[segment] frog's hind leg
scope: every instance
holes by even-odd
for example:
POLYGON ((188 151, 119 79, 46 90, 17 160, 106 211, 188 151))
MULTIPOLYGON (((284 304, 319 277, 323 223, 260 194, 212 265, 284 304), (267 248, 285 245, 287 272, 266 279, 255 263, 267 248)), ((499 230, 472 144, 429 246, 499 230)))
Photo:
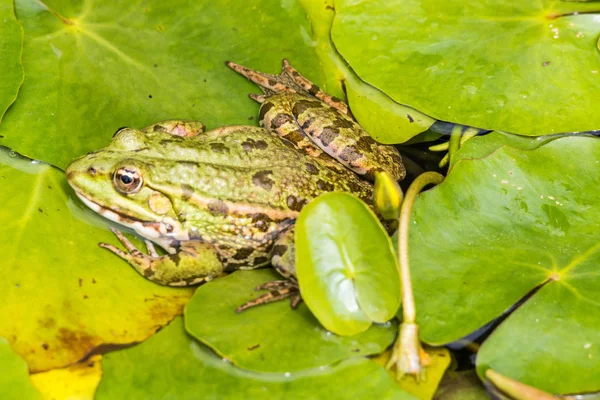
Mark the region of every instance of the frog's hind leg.
POLYGON ((247 302, 236 309, 238 313, 246 310, 252 307, 278 301, 289 298, 291 307, 296 308, 302 300, 296 278, 295 263, 295 249, 293 241, 294 235, 293 228, 281 234, 280 234, 273 247, 273 251, 271 263, 276 270, 286 279, 282 280, 277 280, 265 283, 255 288, 256 291, 267 290, 268 292, 254 299, 247 302))
POLYGON ((297 93, 311 96, 331 106, 346 115, 350 115, 349 106, 341 100, 324 92, 316 85, 303 76, 285 59, 282 61, 282 72, 278 75, 269 74, 253 70, 232 62, 226 62, 227 66, 240 74, 259 86, 266 96, 256 95, 249 96, 260 103, 264 103, 267 98, 275 94, 284 92, 293 93, 297 93))

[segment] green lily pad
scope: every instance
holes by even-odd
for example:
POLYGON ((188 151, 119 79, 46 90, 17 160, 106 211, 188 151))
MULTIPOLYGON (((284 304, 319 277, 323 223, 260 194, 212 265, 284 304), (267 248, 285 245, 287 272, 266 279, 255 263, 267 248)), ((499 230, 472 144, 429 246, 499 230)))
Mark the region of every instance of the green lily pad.
POLYGON ((244 3, 231 0, 218 0, 206 2, 185 2, 174 6, 170 3, 153 0, 138 2, 125 1, 103 2, 60 0, 45 4, 35 0, 17 0, 16 5, 17 15, 25 30, 23 61, 26 77, 19 99, 8 112, 0 130, 4 144, 32 157, 64 167, 75 157, 106 145, 117 128, 124 126, 142 127, 163 119, 180 118, 201 120, 210 128, 231 124, 256 124, 258 105, 246 97, 248 93, 256 90, 255 86, 227 68, 224 63, 228 59, 266 71, 277 71, 283 58, 288 58, 298 70, 316 82, 320 81, 321 72, 308 35, 309 27, 303 9, 292 1, 276 4, 267 0, 244 3))
POLYGON ((120 398, 145 399, 194 399, 200 397, 204 399, 322 399, 326 398, 381 399, 415 399, 410 395, 398 388, 392 378, 388 376, 385 370, 370 360, 359 357, 344 361, 335 366, 318 368, 313 370, 290 374, 258 373, 237 368, 216 356, 209 350, 185 334, 182 321, 179 317, 156 335, 145 342, 132 348, 107 354, 103 359, 103 376, 96 393, 96 400, 120 398))
POLYGON ((600 96, 600 59, 598 55, 598 43, 600 7, 597 2, 579 3, 544 0, 533 2, 521 2, 492 0, 473 2, 458 0, 397 0, 373 2, 366 0, 336 0, 336 14, 331 34, 335 46, 361 79, 383 91, 394 100, 441 120, 488 129, 493 129, 529 135, 591 130, 600 128, 600 115, 597 111, 597 103, 600 96))
POLYGON ((340 90, 343 82, 348 102, 354 116, 364 129, 376 140, 382 143, 402 143, 425 131, 433 124, 435 120, 409 107, 396 103, 384 93, 360 80, 337 51, 331 39, 330 32, 335 13, 333 0, 298 0, 304 9, 311 23, 311 32, 315 45, 315 50, 325 74, 326 91, 339 97, 343 97, 344 93, 340 90))
POLYGON ((40 395, 31 382, 29 378, 27 364, 13 352, 7 340, 0 337, 0 371, 3 371, 0 375, 0 392, 3 398, 10 399, 21 399, 25 400, 34 399, 41 399, 40 395))
POLYGON ((368 329, 372 321, 381 323, 393 318, 400 305, 400 290, 396 257, 393 251, 391 240, 374 214, 361 200, 348 193, 328 193, 320 196, 303 208, 298 218, 295 229, 296 251, 296 270, 302 297, 312 312, 325 328, 342 335, 353 335, 368 329))
POLYGON ((600 286, 597 269, 600 258, 598 235, 600 212, 598 207, 597 180, 600 173, 600 140, 588 137, 566 137, 551 142, 534 150, 523 150, 503 146, 484 159, 459 161, 443 183, 420 196, 414 207, 410 236, 410 253, 415 296, 422 340, 437 344, 452 342, 474 331, 497 317, 525 296, 531 294, 500 326, 483 345, 477 360, 480 374, 489 367, 511 378, 552 393, 569 393, 600 390, 597 374, 600 368, 600 304, 596 299, 600 286))
POLYGON ((239 314, 234 313, 237 307, 260 294, 252 289, 263 283, 282 278, 272 268, 253 271, 239 271, 201 286, 185 309, 185 321, 188 332, 196 338, 236 365, 246 369, 269 372, 281 372, 296 371, 330 364, 354 356, 375 354, 384 350, 394 339, 397 327, 395 323, 376 326, 359 335, 351 337, 340 337, 324 330, 303 303, 294 311, 286 301, 255 307, 239 314))
POLYGON ((0 20, 3 22, 0 25, 0 56, 0 75, 3 77, 0 80, 0 122, 6 110, 12 104, 16 97, 19 88, 23 80, 23 70, 21 60, 23 30, 17 21, 14 13, 13 0, 0 0, 0 20))
POLYGON ((15 351, 26 360, 31 372, 42 371, 74 363, 101 344, 123 344, 144 340, 180 312, 191 295, 191 290, 162 287, 150 282, 137 274, 129 265, 97 245, 99 241, 116 242, 104 221, 94 216, 77 200, 66 182, 63 172, 47 164, 32 161, 0 146, 0 202, 3 206, 0 212, 0 251, 2 255, 0 289, 2 293, 0 335, 8 339, 15 351))

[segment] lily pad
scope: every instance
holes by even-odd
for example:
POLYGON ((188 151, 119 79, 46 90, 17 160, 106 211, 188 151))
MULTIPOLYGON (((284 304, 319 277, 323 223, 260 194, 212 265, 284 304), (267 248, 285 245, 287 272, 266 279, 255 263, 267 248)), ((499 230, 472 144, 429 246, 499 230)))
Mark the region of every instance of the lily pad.
POLYGON ((0 67, 0 75, 3 77, 0 80, 0 121, 1 121, 5 111, 16 98, 18 90, 23 80, 23 70, 21 62, 22 41, 23 31, 15 16, 12 0, 0 0, 0 27, 0 67))
POLYGON ((182 321, 179 317, 158 334, 136 347, 108 354, 103 358, 103 376, 96 394, 96 400, 121 398, 144 399, 193 399, 199 396, 205 399, 266 399, 300 399, 347 398, 364 399, 379 398, 408 400, 415 398, 399 389, 385 370, 370 360, 359 357, 344 361, 333 367, 324 367, 299 373, 284 374, 266 373, 261 374, 237 368, 221 359, 204 346, 185 334, 182 321))
POLYGON ((393 251, 391 240, 373 212, 360 200, 349 193, 334 193, 323 194, 303 208, 298 218, 295 229, 296 251, 296 271, 302 297, 312 312, 325 328, 341 335, 353 335, 368 329, 372 322, 385 322, 393 318, 400 305, 400 290, 396 257, 393 251))
POLYGON ((270 372, 285 372, 302 370, 331 364, 350 357, 375 354, 384 350, 394 339, 397 327, 395 323, 376 326, 359 335, 351 337, 340 337, 323 329, 304 304, 300 304, 297 309, 291 309, 289 303, 284 301, 252 308, 239 314, 234 313, 237 307, 260 294, 252 289, 263 283, 282 278, 271 268, 253 271, 239 271, 201 286, 185 309, 185 321, 188 332, 220 355, 238 366, 251 370, 270 372))
POLYGON ((60 0, 45 4, 36 0, 17 0, 16 5, 17 15, 25 30, 23 61, 26 78, 18 100, 9 111, 0 129, 4 144, 26 155, 64 167, 75 157, 106 145, 115 131, 122 126, 142 127, 163 119, 180 118, 201 120, 210 128, 231 124, 256 124, 258 105, 246 97, 248 93, 257 90, 253 85, 227 68, 224 63, 228 59, 266 71, 278 70, 283 58, 288 58, 298 70, 317 83, 321 80, 321 72, 308 35, 310 29, 302 8, 292 1, 275 4, 267 0, 241 3, 233 0, 219 0, 204 2, 186 2, 176 5, 155 0, 103 2, 60 0))
POLYGON ((75 363, 98 346, 105 344, 118 345, 144 340, 182 311, 183 306, 193 293, 190 289, 178 289, 163 287, 150 282, 137 274, 129 265, 97 245, 99 241, 114 242, 115 238, 108 230, 105 222, 91 213, 77 200, 66 182, 63 172, 47 164, 29 160, 5 148, 0 148, 0 205, 0 225, 3 233, 0 237, 0 251, 2 255, 0 289, 4 296, 0 306, 3 322, 0 326, 0 335, 8 339, 15 351, 26 360, 32 372, 43 371, 75 363))
POLYGON ((402 143, 427 130, 436 120, 414 109, 397 103, 384 93, 361 80, 347 64, 337 51, 331 39, 330 32, 335 13, 335 6, 333 0, 298 0, 304 9, 311 23, 311 33, 315 43, 315 51, 320 61, 325 74, 326 90, 332 94, 342 97, 341 85, 343 84, 349 105, 354 116, 361 125, 374 139, 382 143, 402 143))
POLYGON ((35 400, 41 399, 41 397, 29 379, 28 373, 27 364, 13 352, 7 340, 0 337, 0 371, 3 371, 0 375, 0 392, 3 398, 12 399, 35 400))
POLYGON ((420 196, 415 205, 410 235, 411 263, 421 336, 426 342, 440 344, 455 341, 491 321, 527 295, 531 294, 500 326, 482 346, 478 359, 479 374, 489 367, 511 378, 552 393, 569 393, 600 390, 597 374, 600 368, 600 303, 595 300, 600 289, 597 268, 600 258, 598 239, 600 212, 596 187, 600 169, 600 140, 588 137, 565 137, 529 151, 504 146, 484 159, 459 161, 443 183, 420 196))
POLYGON ((600 7, 597 2, 581 3, 546 0, 522 2, 490 0, 474 2, 459 0, 397 0, 373 2, 366 0, 336 0, 336 14, 331 34, 335 46, 361 79, 381 90, 401 104, 405 104, 437 119, 487 129, 493 129, 529 135, 591 130, 600 128, 600 115, 597 111, 597 103, 600 96, 600 59, 598 55, 598 36, 600 32, 600 7))
POLYGON ((61 399, 70 400, 93 400, 95 391, 100 381, 102 374, 101 362, 102 356, 98 354, 91 357, 84 361, 69 366, 64 368, 56 369, 31 375, 30 377, 34 385, 42 394, 44 399, 51 400, 57 400, 61 399))

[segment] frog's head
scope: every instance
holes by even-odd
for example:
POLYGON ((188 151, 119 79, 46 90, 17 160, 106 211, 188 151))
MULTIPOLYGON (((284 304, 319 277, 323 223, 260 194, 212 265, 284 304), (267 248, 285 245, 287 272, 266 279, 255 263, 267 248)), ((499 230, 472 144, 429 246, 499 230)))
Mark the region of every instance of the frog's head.
POLYGON ((66 170, 67 179, 77 195, 86 205, 96 212, 113 221, 131 228, 138 232, 141 236, 152 239, 169 237, 180 240, 185 239, 182 227, 169 196, 150 183, 149 175, 155 167, 145 151, 152 146, 147 141, 147 137, 140 131, 124 127, 116 133, 109 146, 101 150, 90 153, 73 161, 66 170))

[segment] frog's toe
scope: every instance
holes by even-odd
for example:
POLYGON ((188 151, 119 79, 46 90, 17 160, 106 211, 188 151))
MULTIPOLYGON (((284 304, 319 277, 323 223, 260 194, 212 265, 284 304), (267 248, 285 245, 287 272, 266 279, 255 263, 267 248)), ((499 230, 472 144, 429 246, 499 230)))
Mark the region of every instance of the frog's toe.
POLYGON ((268 282, 255 288, 255 290, 268 290, 268 292, 258 297, 243 304, 236 309, 236 313, 239 313, 253 307, 278 301, 288 298, 290 299, 291 308, 295 309, 299 305, 302 300, 297 281, 289 279, 290 280, 280 280, 268 282))
POLYGON ((257 85, 268 95, 281 92, 295 92, 285 81, 282 77, 283 73, 279 75, 274 75, 256 71, 238 64, 228 61, 227 60, 226 65, 233 70, 257 85))

